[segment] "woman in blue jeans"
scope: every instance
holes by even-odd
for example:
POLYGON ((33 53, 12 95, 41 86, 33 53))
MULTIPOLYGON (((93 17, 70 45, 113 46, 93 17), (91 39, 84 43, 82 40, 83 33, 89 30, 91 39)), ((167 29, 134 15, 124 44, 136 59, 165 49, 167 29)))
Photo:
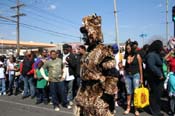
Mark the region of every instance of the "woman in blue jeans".
MULTIPOLYGON (((132 42, 126 44, 125 57, 126 61, 125 68, 125 72, 126 76, 125 79, 125 83, 127 94, 127 108, 124 112, 125 116, 127 114, 129 114, 131 107, 131 98, 135 88, 139 87, 140 83, 143 83, 143 77, 142 64, 142 60, 140 55, 136 53, 136 50, 135 50, 132 42)), ((139 113, 136 107, 135 108, 135 116, 139 116, 139 113)))
POLYGON ((8 96, 11 96, 13 93, 13 87, 15 76, 15 67, 14 69, 16 58, 12 56, 12 57, 9 58, 9 62, 7 66, 8 77, 9 81, 9 91, 8 96))

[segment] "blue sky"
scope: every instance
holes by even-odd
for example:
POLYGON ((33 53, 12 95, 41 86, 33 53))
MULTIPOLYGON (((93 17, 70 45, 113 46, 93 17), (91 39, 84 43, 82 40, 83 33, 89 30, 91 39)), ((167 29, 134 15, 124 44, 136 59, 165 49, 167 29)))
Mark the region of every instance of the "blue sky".
MULTIPOLYGON (((45 42, 47 43, 52 42, 56 43, 63 42, 80 42, 81 33, 79 32, 79 28, 81 24, 82 17, 96 13, 102 17, 102 29, 105 43, 115 43, 115 20, 113 12, 114 10, 114 0, 21 0, 19 1, 27 6, 21 8, 21 13, 25 13, 27 15, 20 18, 21 25, 20 30, 20 40, 25 41, 45 42)), ((142 44, 142 38, 138 35, 142 34, 148 34, 144 42, 146 42, 150 39, 155 36, 160 36, 165 39, 166 35, 165 27, 166 21, 165 15, 166 4, 166 0, 117 0, 118 19, 119 31, 119 42, 125 42, 128 38, 139 41, 140 44, 142 44)), ((7 39, 16 40, 16 27, 13 23, 0 19, 0 38, 7 39)), ((15 14, 15 10, 9 8, 15 5, 16 0, 0 0, 0 16, 10 17, 15 14)), ((172 6, 175 5, 175 0, 169 0, 169 12, 168 16, 169 26, 169 37, 173 35, 173 31, 172 12, 172 6)))

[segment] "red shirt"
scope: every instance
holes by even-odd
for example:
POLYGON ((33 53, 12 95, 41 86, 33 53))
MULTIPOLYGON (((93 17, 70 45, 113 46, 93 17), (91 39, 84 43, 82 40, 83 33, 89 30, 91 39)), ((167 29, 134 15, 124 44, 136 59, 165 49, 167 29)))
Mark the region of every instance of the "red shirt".
POLYGON ((169 60, 169 64, 170 70, 171 72, 175 72, 175 57, 170 57, 169 60))

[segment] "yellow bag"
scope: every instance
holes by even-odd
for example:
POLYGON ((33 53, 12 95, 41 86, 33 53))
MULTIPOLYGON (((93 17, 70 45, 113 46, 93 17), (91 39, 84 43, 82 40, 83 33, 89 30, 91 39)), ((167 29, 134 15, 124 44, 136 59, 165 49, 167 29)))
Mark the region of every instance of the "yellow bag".
POLYGON ((143 85, 142 83, 141 87, 135 89, 134 92, 134 106, 138 108, 143 108, 149 105, 149 90, 143 86, 143 85))

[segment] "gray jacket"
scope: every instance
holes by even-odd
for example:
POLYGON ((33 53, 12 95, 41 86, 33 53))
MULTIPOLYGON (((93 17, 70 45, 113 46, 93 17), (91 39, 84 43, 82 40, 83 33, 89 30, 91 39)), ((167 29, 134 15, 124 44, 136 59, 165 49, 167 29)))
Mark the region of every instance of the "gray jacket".
POLYGON ((158 79, 161 77, 163 77, 162 64, 163 62, 161 56, 155 52, 151 52, 147 54, 146 59, 146 72, 147 72, 149 76, 153 77, 153 76, 157 78, 158 79))

